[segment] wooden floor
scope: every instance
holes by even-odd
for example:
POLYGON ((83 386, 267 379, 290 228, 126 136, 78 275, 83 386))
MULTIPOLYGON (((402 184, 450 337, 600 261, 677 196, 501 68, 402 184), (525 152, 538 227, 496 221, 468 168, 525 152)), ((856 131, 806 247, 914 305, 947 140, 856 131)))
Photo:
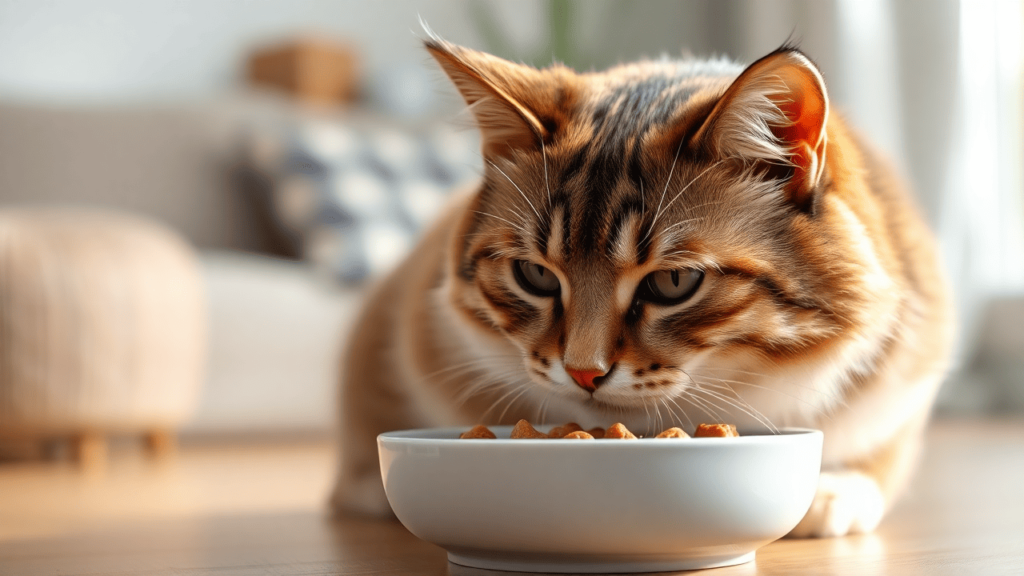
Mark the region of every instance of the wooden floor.
MULTIPOLYGON (((177 576, 324 575, 480 575, 496 573, 448 564, 444 552, 413 537, 397 523, 361 520, 331 521, 324 516, 323 504, 331 479, 333 458, 329 444, 309 443, 186 446, 174 460, 154 464, 132 453, 116 455, 106 475, 82 475, 69 466, 57 464, 0 464, 0 575, 173 575, 177 576)), ((928 450, 913 489, 875 534, 827 540, 780 540, 760 550, 754 563, 706 572, 716 576, 781 574, 1024 574, 1024 422, 939 422, 930 429, 928 450)))

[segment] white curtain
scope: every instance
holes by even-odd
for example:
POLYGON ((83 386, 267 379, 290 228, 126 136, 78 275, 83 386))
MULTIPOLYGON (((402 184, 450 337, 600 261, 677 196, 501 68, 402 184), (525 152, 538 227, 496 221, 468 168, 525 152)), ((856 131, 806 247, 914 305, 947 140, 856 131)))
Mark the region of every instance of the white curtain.
POLYGON ((982 309, 990 298, 1024 295, 1024 181, 1021 174, 1024 155, 1024 92, 1022 85, 1024 62, 1021 39, 1024 25, 1024 12, 1019 1, 997 0, 970 0, 960 4, 959 78, 954 121, 954 133, 950 143, 946 186, 943 191, 939 233, 956 292, 965 344, 963 352, 970 353, 970 342, 976 339, 982 309))

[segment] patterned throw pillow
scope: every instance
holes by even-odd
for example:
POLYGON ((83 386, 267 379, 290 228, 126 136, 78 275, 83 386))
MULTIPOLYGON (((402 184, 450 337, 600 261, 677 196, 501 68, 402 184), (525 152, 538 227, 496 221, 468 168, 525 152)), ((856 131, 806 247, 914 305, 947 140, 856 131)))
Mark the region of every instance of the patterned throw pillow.
POLYGON ((451 191, 479 176, 481 169, 478 135, 470 131, 459 132, 445 125, 410 131, 375 125, 351 126, 323 121, 308 121, 283 128, 251 127, 243 137, 243 150, 246 163, 269 180, 271 205, 277 221, 291 236, 299 237, 303 254, 321 272, 347 284, 360 283, 391 268, 412 248, 419 234, 439 212, 451 191))

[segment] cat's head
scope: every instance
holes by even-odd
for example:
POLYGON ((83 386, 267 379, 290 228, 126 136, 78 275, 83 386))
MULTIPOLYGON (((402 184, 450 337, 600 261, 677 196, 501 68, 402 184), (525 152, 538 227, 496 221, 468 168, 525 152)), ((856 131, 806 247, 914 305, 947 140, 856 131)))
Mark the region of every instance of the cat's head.
POLYGON ((835 176, 826 157, 829 104, 823 79, 812 62, 796 49, 784 47, 744 69, 725 61, 649 61, 581 75, 559 64, 540 70, 431 38, 426 45, 467 101, 481 129, 485 164, 484 182, 466 217, 453 254, 453 299, 466 320, 512 341, 521 352, 532 384, 591 406, 625 409, 670 402, 700 387, 710 405, 742 367, 778 366, 827 348, 863 295, 854 284, 839 247, 814 222, 835 176))

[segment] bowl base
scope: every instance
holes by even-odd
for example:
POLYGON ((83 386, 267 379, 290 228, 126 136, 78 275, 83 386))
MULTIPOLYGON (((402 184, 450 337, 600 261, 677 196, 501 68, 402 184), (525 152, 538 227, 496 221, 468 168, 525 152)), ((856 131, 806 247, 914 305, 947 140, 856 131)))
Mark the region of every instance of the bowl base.
POLYGON ((738 555, 710 556, 651 561, 639 559, 633 560, 611 560, 589 561, 578 556, 570 557, 562 560, 548 556, 541 558, 533 558, 526 556, 511 558, 507 555, 489 554, 485 552, 465 554, 448 552, 448 558, 451 563, 475 568, 519 572, 576 573, 608 573, 653 572, 706 569, 736 565, 753 561, 755 552, 738 555))

